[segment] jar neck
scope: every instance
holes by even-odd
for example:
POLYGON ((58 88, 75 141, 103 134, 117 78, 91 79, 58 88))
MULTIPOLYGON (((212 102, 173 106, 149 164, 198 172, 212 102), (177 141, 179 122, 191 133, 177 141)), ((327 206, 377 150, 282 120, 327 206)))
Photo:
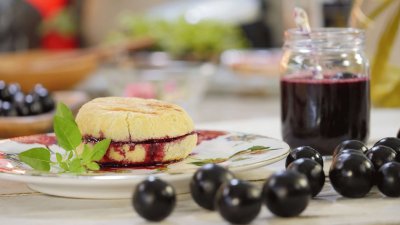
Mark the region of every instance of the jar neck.
POLYGON ((309 33, 304 32, 297 29, 290 29, 285 32, 285 38, 284 49, 290 49, 295 51, 308 52, 333 51, 343 52, 341 51, 356 51, 364 49, 364 41, 365 35, 363 30, 356 29, 352 28, 318 28, 313 30, 309 33))

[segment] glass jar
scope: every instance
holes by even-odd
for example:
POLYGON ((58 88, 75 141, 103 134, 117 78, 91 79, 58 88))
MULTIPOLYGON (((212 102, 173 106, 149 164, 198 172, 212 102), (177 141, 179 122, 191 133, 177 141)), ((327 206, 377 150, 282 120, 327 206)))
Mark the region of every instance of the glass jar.
POLYGON ((369 65, 364 50, 364 31, 350 28, 320 28, 307 33, 294 29, 286 31, 283 56, 281 62, 281 116, 283 140, 287 142, 292 148, 305 145, 311 146, 324 155, 330 155, 336 146, 345 140, 354 139, 366 142, 369 134, 370 103, 369 80, 369 65))

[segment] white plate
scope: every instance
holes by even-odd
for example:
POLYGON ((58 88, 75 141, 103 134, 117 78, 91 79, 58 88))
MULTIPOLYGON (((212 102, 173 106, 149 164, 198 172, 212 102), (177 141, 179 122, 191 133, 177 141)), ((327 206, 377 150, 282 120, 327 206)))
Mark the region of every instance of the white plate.
POLYGON ((283 159, 289 153, 289 146, 282 141, 258 135, 242 133, 218 131, 198 131, 200 142, 189 157, 182 161, 159 167, 135 168, 115 168, 78 175, 69 173, 59 173, 57 168, 52 168, 50 172, 42 172, 34 170, 18 160, 17 153, 39 146, 48 146, 53 153, 51 158, 55 158, 55 152, 64 151, 56 144, 56 140, 53 134, 45 134, 2 140, 0 142, 0 178, 27 183, 31 189, 47 194, 66 197, 81 198, 127 198, 131 197, 135 185, 149 175, 157 176, 172 184, 178 193, 188 193, 188 183, 195 170, 205 163, 213 162, 221 165, 236 173, 259 168, 283 159), (250 149, 255 146, 264 146, 264 149, 250 149))

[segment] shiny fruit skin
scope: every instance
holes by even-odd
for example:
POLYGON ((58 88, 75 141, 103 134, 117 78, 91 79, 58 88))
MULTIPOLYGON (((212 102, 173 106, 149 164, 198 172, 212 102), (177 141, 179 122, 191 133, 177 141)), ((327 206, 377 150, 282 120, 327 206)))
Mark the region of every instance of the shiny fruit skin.
POLYGON ((223 184, 217 193, 215 201, 217 210, 222 217, 229 222, 235 224, 247 224, 256 218, 259 213, 261 209, 262 203, 262 197, 261 192, 258 188, 251 184, 247 182, 236 179, 233 179, 228 182, 223 184))
POLYGON ((388 138, 384 138, 375 143, 374 146, 381 145, 389 147, 396 151, 397 155, 396 157, 396 161, 400 162, 400 138, 390 137, 386 137, 388 138))
POLYGON ((325 181, 325 174, 323 169, 320 164, 316 162, 313 160, 305 158, 301 158, 294 161, 288 165, 287 169, 289 170, 293 170, 303 174, 307 177, 311 190, 312 197, 315 197, 322 189, 324 185, 325 181))
POLYGON ((382 165, 388 162, 390 162, 395 161, 397 153, 391 148, 386 146, 380 145, 379 145, 372 147, 366 154, 367 158, 373 163, 375 170, 379 170, 382 165))
POLYGON ((377 186, 380 191, 380 192, 389 197, 400 197, 400 163, 396 162, 390 162, 385 164, 381 167, 377 173, 377 186))
POLYGON ((40 101, 39 96, 38 96, 35 94, 29 94, 25 96, 25 105, 28 107, 29 111, 29 115, 37 115, 43 113, 43 109, 41 104, 40 101))
POLYGON ((347 149, 352 149, 357 150, 363 153, 364 154, 368 151, 368 147, 362 142, 357 140, 348 140, 344 141, 336 147, 333 153, 333 157, 334 157, 340 152, 347 149))
POLYGON ((134 208, 139 215, 147 220, 152 221, 160 221, 164 219, 169 216, 172 212, 175 206, 176 202, 176 196, 175 191, 173 187, 167 183, 157 178, 153 177, 149 177, 137 185, 133 196, 132 203, 134 208))
POLYGON ((290 217, 297 216, 303 212, 306 208, 308 204, 311 197, 311 189, 306 176, 298 172, 290 170, 278 172, 274 174, 268 178, 263 187, 263 199, 266 205, 271 212, 276 215, 282 217, 290 217))
POLYGON ((206 164, 197 170, 193 176, 190 183, 190 189, 191 195, 194 201, 200 206, 206 209, 211 210, 215 210, 215 197, 221 185, 225 183, 234 178, 234 175, 226 169, 218 165, 214 164, 206 164))
POLYGON ((329 177, 332 185, 336 191, 340 194, 345 197, 354 198, 360 198, 365 196, 369 192, 372 187, 374 183, 374 179, 375 171, 374 167, 372 163, 366 156, 357 154, 341 154, 333 160, 331 166, 329 173, 329 177))
POLYGON ((17 110, 16 109, 13 104, 7 101, 3 101, 1 105, 1 109, 0 112, 1 112, 0 116, 11 117, 17 116, 18 114, 17 110))
POLYGON ((286 165, 285 163, 286 169, 289 164, 297 159, 302 158, 308 158, 313 160, 317 162, 323 167, 323 159, 321 154, 313 148, 309 146, 302 146, 292 149, 286 159, 286 165))
POLYGON ((353 149, 344 149, 340 151, 339 150, 338 154, 336 154, 333 158, 333 159, 339 156, 339 155, 346 154, 356 154, 364 156, 364 153, 362 151, 353 149))

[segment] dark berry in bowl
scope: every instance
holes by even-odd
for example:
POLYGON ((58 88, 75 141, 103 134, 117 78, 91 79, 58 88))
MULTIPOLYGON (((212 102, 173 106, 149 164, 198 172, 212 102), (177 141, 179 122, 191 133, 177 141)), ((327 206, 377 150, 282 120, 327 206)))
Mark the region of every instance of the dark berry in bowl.
POLYGON ((386 146, 380 145, 379 145, 372 147, 366 154, 367 158, 373 163, 375 169, 378 170, 379 170, 381 166, 388 162, 390 162, 395 161, 397 153, 391 148, 386 146))
POLYGON ((249 223, 256 218, 259 213, 261 209, 262 203, 261 192, 258 188, 251 184, 247 182, 236 179, 233 179, 228 182, 223 184, 217 193, 215 201, 217 210, 222 217, 229 222, 235 224, 245 224, 249 223))
POLYGON ((400 138, 400 128, 397 134, 397 138, 400 138))
POLYGON ((362 142, 357 140, 348 140, 344 141, 336 147, 333 153, 333 157, 334 157, 340 152, 347 149, 352 149, 357 150, 363 153, 364 154, 368 151, 368 147, 362 142))
POLYGON ((325 174, 321 165, 313 160, 306 158, 302 158, 294 161, 288 165, 287 169, 290 170, 296 171, 305 175, 307 178, 310 185, 312 197, 316 196, 322 189, 325 182, 325 174))
POLYGON ((6 83, 2 80, 0 80, 0 100, 5 100, 3 95, 4 91, 8 88, 7 87, 6 83))
POLYGON ((358 77, 358 76, 352 73, 348 72, 338 72, 340 73, 336 73, 333 77, 335 79, 353 79, 358 77))
POLYGON ((42 106, 44 112, 48 112, 54 109, 55 107, 55 102, 53 98, 47 89, 42 86, 42 85, 39 84, 35 86, 34 91, 34 95, 35 93, 38 97, 39 95, 39 101, 41 102, 42 106))
POLYGON ((374 146, 381 145, 389 147, 396 151, 397 155, 396 157, 396 161, 400 162, 400 138, 392 137, 386 137, 388 138, 384 138, 375 143, 374 146))
POLYGON ((287 167, 289 164, 297 159, 304 158, 308 158, 313 160, 320 164, 323 168, 323 159, 321 154, 313 148, 309 146, 302 146, 292 149, 286 159, 286 163, 285 166, 287 167))
POLYGON ((268 178, 263 187, 263 199, 266 205, 270 211, 274 214, 278 216, 285 217, 291 217, 296 216, 302 213, 306 208, 308 204, 311 197, 311 189, 306 176, 298 172, 290 170, 279 172, 274 174, 268 178))
POLYGON ((19 92, 14 95, 13 103, 18 112, 18 116, 28 116, 30 113, 30 111, 28 107, 25 103, 25 95, 21 92, 19 92))
POLYGON ((13 105, 13 104, 7 101, 3 101, 1 105, 1 116, 9 117, 13 117, 18 115, 17 111, 13 105))
POLYGON ((331 167, 329 173, 329 177, 332 185, 336 191, 340 194, 345 197, 354 198, 360 198, 365 196, 369 192, 372 187, 374 183, 374 179, 375 171, 374 167, 372 163, 366 156, 358 154, 339 154, 332 162, 331 167))
POLYGON ((174 188, 169 184, 165 182, 160 179, 153 177, 149 177, 137 185, 133 196, 132 203, 134 208, 138 214, 147 220, 152 221, 160 221, 164 219, 170 215, 174 208, 176 203, 176 196, 174 188))
POLYGON ((28 107, 29 111, 29 115, 37 115, 43 113, 43 110, 42 105, 40 101, 39 96, 33 93, 32 95, 32 93, 25 96, 25 105, 28 107))
POLYGON ((377 173, 377 186, 380 191, 380 192, 389 197, 399 197, 400 195, 400 163, 396 162, 390 162, 385 164, 381 167, 377 173))
POLYGON ((193 176, 190 183, 190 187, 191 195, 194 201, 200 206, 206 209, 211 210, 215 210, 215 197, 217 192, 222 184, 225 183, 234 178, 234 176, 231 172, 224 168, 218 165, 214 164, 206 164, 197 170, 193 176))
POLYGON ((13 101, 15 94, 19 93, 20 91, 21 93, 21 88, 19 84, 17 83, 12 83, 10 84, 9 84, 7 88, 8 90, 8 92, 10 96, 10 101, 13 101))

